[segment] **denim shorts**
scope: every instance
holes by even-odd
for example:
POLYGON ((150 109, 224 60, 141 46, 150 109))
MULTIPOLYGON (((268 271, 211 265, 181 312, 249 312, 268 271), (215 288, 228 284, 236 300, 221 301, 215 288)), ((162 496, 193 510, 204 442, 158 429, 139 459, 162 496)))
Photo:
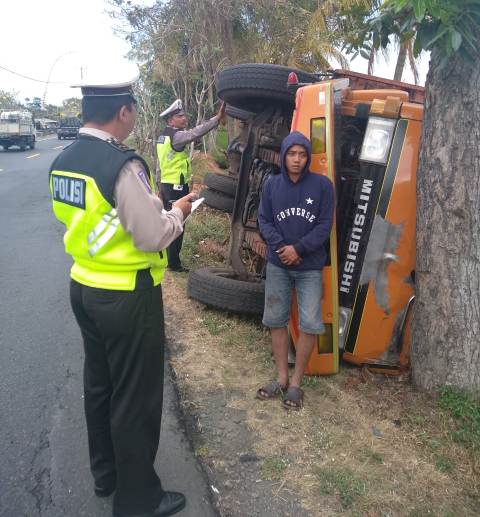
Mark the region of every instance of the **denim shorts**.
POLYGON ((301 331, 311 334, 323 334, 325 329, 322 319, 321 305, 322 289, 322 270, 290 270, 267 263, 265 291, 265 301, 263 319, 263 325, 272 328, 282 328, 288 325, 291 306, 291 299, 292 289, 295 288, 299 315, 299 327, 301 331))

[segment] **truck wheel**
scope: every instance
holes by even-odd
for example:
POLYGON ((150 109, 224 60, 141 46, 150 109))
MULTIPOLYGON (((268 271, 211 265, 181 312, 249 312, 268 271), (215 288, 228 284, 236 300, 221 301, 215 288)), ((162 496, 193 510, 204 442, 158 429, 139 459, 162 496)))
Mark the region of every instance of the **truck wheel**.
POLYGON ((214 308, 242 314, 259 315, 263 314, 264 302, 264 282, 260 279, 252 277, 252 281, 239 280, 233 270, 225 268, 219 268, 207 267, 191 271, 188 278, 187 289, 187 295, 192 298, 214 308))
POLYGON ((256 115, 252 112, 241 109, 231 105, 227 104, 225 111, 227 115, 233 118, 244 121, 249 119, 256 115))
POLYGON ((235 197, 238 180, 224 174, 212 173, 207 173, 204 178, 204 184, 211 189, 224 194, 231 197, 235 197))
POLYGON ((35 139, 32 139, 30 142, 30 146, 29 146, 31 150, 32 148, 32 151, 35 147, 35 139))
POLYGON ((234 199, 231 197, 216 191, 209 188, 205 188, 199 193, 199 197, 205 198, 205 204, 210 207, 218 210, 230 213, 233 211, 234 199))
POLYGON ((62 140, 62 137, 59 135, 57 135, 58 140, 62 140))
POLYGON ((11 147, 8 145, 4 145, 2 146, 5 151, 6 151, 11 147))
POLYGON ((281 103, 293 108, 295 100, 295 90, 287 88, 287 78, 291 71, 296 72, 300 83, 311 83, 317 80, 314 75, 300 70, 284 66, 264 64, 241 64, 227 68, 218 73, 216 84, 218 96, 227 103, 237 108, 257 112, 268 103, 281 103))

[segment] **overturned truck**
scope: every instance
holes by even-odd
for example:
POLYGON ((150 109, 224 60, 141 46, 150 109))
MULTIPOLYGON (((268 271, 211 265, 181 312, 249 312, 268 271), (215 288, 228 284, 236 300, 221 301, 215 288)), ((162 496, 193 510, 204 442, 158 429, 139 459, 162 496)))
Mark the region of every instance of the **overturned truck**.
MULTIPOLYGON (((312 143, 311 171, 328 176, 336 188, 336 216, 328 244, 328 260, 323 272, 322 308, 326 332, 319 336, 307 369, 308 374, 332 374, 338 371, 339 353, 347 361, 386 373, 397 374, 408 368, 409 358, 410 321, 414 299, 415 259, 416 175, 422 121, 424 92, 421 87, 341 70, 319 76, 275 65, 245 64, 224 69, 217 78, 218 95, 229 104, 248 114, 243 139, 236 147, 240 155, 238 178, 232 215, 228 268, 204 268, 190 272, 187 291, 191 297, 213 307, 239 313, 261 314, 263 310, 266 247, 258 228, 257 211, 264 183, 270 175, 279 173, 279 153, 281 141, 292 129, 302 132, 312 143)), ((297 313, 294 295, 289 329, 294 346, 298 336, 297 313)))

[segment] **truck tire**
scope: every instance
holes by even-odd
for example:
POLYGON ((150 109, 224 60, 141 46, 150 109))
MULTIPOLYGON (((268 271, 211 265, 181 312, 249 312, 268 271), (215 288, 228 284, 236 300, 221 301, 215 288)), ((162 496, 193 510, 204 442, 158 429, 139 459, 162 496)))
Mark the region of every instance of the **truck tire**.
POLYGON ((283 104, 293 108, 295 100, 295 89, 287 89, 287 79, 290 72, 296 72, 300 83, 311 83, 317 80, 314 75, 300 70, 284 66, 265 64, 241 64, 226 68, 218 73, 216 83, 217 93, 220 98, 234 107, 250 111, 257 112, 268 103, 283 104))
POLYGON ((255 113, 241 109, 231 105, 227 104, 225 111, 227 115, 233 118, 244 121, 249 119, 253 117, 255 113))
POLYGON ((216 191, 209 188, 205 188, 199 193, 199 197, 205 198, 205 204, 210 207, 215 209, 229 213, 233 212, 234 198, 231 197, 216 191))
POLYGON ((8 145, 4 145, 2 146, 5 151, 6 151, 11 147, 8 145))
POLYGON ((264 307, 264 295, 265 289, 264 282, 259 279, 253 279, 250 281, 239 280, 233 270, 226 268, 222 268, 207 267, 191 271, 188 278, 187 289, 187 295, 192 298, 214 308, 242 314, 257 315, 262 315, 264 307))
POLYGON ((235 197, 238 180, 224 174, 212 173, 207 173, 204 178, 204 184, 211 189, 224 194, 233 198, 235 197))
POLYGON ((35 145, 36 143, 34 138, 32 138, 31 142, 30 140, 30 144, 29 146, 31 150, 35 149, 35 145))

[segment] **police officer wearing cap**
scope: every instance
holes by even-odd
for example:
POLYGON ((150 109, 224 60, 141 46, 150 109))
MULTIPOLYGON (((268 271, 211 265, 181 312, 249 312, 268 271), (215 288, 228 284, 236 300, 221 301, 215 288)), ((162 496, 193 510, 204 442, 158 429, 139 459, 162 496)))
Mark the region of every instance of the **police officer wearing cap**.
POLYGON ((164 355, 164 327, 161 282, 167 263, 165 248, 181 234, 183 220, 190 213, 193 194, 180 198, 164 213, 163 204, 154 191, 152 176, 147 164, 135 151, 122 144, 134 127, 137 114, 132 85, 138 77, 138 68, 135 73, 115 83, 106 84, 93 80, 82 83, 82 109, 84 125, 77 140, 63 151, 52 164, 49 176, 54 214, 67 227, 64 239, 66 252, 72 256, 70 295, 72 308, 82 333, 85 353, 84 372, 84 398, 91 468, 96 496, 105 497, 114 492, 113 517, 159 517, 178 513, 185 505, 185 498, 181 493, 164 491, 153 466, 158 446, 162 410, 164 355))
MULTIPOLYGON (((167 208, 178 199, 188 194, 191 177, 191 167, 189 154, 186 150, 187 145, 203 136, 218 126, 219 122, 224 118, 225 106, 223 102, 216 116, 206 122, 186 131, 187 119, 180 99, 176 99, 166 110, 161 113, 161 117, 165 119, 167 125, 160 136, 157 143, 157 152, 161 178, 161 195, 164 203, 167 208)), ((181 265, 180 253, 183 241, 183 232, 167 249, 169 269, 178 272, 188 271, 181 265)))

